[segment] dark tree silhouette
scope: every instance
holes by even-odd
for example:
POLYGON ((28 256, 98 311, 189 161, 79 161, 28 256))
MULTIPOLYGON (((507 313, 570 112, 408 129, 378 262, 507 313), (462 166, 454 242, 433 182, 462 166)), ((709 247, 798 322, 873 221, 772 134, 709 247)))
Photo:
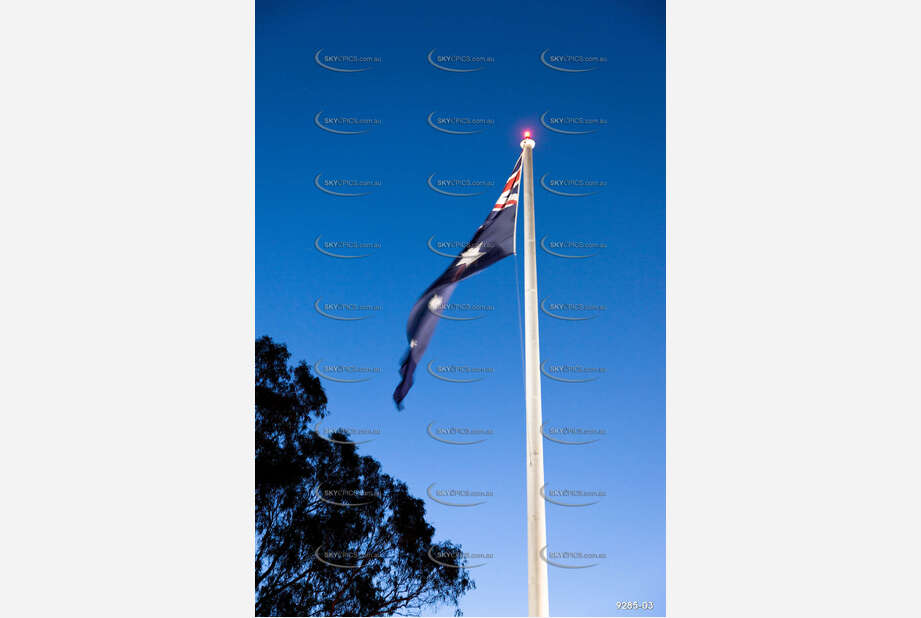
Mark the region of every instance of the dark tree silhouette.
POLYGON ((255 563, 256 615, 323 616, 419 615, 423 608, 449 604, 459 616, 458 599, 475 585, 468 575, 460 547, 448 542, 433 545, 434 528, 425 521, 424 502, 409 495, 405 484, 381 472, 379 463, 369 456, 360 456, 346 434, 336 432, 327 437, 316 433, 310 426, 327 415, 327 398, 319 381, 303 361, 291 370, 286 346, 263 336, 255 342, 256 485, 255 490, 256 552, 255 563))

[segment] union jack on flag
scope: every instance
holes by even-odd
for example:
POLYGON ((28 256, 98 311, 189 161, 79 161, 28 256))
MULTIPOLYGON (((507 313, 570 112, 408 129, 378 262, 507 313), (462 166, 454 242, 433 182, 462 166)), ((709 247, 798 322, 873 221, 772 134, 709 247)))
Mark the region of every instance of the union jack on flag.
POLYGON ((521 157, 520 154, 512 173, 509 177, 492 211, 497 211, 502 210, 511 206, 517 206, 518 200, 518 195, 521 172, 521 157))
POLYGON ((520 155, 496 203, 465 248, 439 278, 434 281, 417 300, 411 311, 407 324, 407 336, 409 347, 402 361, 400 372, 402 378, 393 395, 397 408, 402 408, 402 402, 412 386, 414 372, 429 343, 440 317, 439 311, 449 300, 458 282, 515 253, 515 235, 519 189, 521 174, 521 155, 520 155))

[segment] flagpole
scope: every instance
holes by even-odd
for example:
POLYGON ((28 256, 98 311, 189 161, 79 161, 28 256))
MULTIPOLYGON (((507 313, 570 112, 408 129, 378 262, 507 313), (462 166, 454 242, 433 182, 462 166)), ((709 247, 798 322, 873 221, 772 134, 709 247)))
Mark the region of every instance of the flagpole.
POLYGON ((528 598, 529 616, 549 616, 548 579, 547 564, 540 556, 546 549, 545 503, 539 491, 544 484, 540 368, 535 227, 533 196, 533 164, 532 153, 535 143, 530 137, 530 132, 526 132, 521 142, 522 154, 524 229, 525 347, 526 399, 527 493, 528 581, 528 598))

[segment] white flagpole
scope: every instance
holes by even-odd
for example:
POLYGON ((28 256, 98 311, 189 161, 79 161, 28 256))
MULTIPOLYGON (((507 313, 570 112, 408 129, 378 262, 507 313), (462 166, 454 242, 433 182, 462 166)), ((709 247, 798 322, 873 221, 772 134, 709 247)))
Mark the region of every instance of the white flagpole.
POLYGON ((545 503, 539 492, 544 483, 541 398, 536 257, 535 225, 533 195, 533 164, 532 153, 535 143, 530 137, 530 132, 526 132, 521 144, 522 152, 522 178, 524 217, 524 237, 525 341, 527 476, 528 598, 529 616, 549 616, 548 581, 547 564, 540 556, 546 549, 545 503))

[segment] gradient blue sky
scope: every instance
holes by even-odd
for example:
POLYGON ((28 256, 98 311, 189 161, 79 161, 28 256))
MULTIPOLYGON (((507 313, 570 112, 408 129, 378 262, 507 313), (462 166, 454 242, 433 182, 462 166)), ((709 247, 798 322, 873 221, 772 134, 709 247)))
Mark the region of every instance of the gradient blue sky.
POLYGON ((535 178, 606 180, 599 195, 563 198, 535 185, 537 238, 605 242, 608 246, 591 259, 562 259, 538 250, 539 295, 550 302, 605 305, 594 319, 573 323, 541 315, 541 354, 552 362, 606 368, 599 380, 578 385, 542 380, 544 424, 606 429, 607 435, 593 445, 569 446, 544 441, 547 486, 607 492, 598 504, 580 509, 547 505, 550 551, 605 553, 597 567, 582 569, 549 568, 552 615, 665 615, 665 38, 663 2, 403 4, 341 2, 330 5, 258 1, 256 9, 256 332, 286 343, 294 358, 382 368, 370 381, 348 385, 325 380, 332 426, 379 429, 380 437, 360 447, 421 498, 430 484, 494 491, 485 505, 455 509, 424 498, 438 540, 451 539, 469 551, 496 555, 471 573, 478 587, 460 602, 465 615, 526 615, 524 408, 516 283, 522 265, 511 257, 460 284, 451 302, 492 305, 481 320, 440 322, 425 360, 493 368, 487 379, 471 384, 450 384, 431 377, 421 365, 404 411, 396 412, 391 397, 405 345, 405 320, 414 301, 451 261, 427 250, 426 239, 467 241, 488 213, 518 155, 522 128, 535 131, 535 178), (425 429, 431 423, 493 429, 490 439, 474 446, 450 446, 428 438, 425 429), (344 260, 324 256, 312 246, 318 234, 325 240, 358 240, 382 244, 369 258, 344 260), (543 128, 537 119, 543 114, 607 119, 607 125, 590 135, 561 135, 543 128), (326 178, 374 179, 382 183, 364 197, 332 197, 313 186, 317 173, 326 178), (476 135, 447 135, 429 127, 425 117, 435 115, 489 118, 495 123, 476 135), (446 197, 429 189, 425 180, 434 172, 437 177, 493 181, 479 197, 446 197), (314 115, 372 118, 381 123, 362 135, 335 135, 315 127, 314 115), (370 70, 357 73, 330 72, 315 64, 314 53, 322 48, 324 54, 380 57, 370 70), (433 47, 438 55, 493 56, 483 70, 467 73, 440 72, 425 60, 433 47), (347 322, 327 319, 313 309, 317 297, 324 302, 380 305, 367 320, 347 322), (607 56, 589 73, 564 73, 544 67, 538 54, 549 47, 551 55, 607 56), (616 601, 654 602, 654 610, 616 610, 616 601))

